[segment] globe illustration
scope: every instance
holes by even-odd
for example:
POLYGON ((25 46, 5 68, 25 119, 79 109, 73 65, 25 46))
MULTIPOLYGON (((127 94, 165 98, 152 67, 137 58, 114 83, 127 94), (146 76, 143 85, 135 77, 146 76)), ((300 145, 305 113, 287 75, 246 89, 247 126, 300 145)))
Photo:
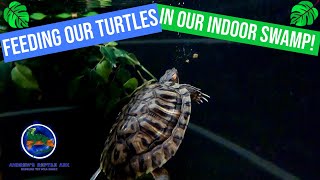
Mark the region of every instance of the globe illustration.
POLYGON ((40 124, 33 124, 25 129, 21 137, 21 145, 25 153, 31 157, 37 159, 43 159, 48 157, 54 152, 57 143, 55 134, 54 133, 50 128, 44 125, 40 124))

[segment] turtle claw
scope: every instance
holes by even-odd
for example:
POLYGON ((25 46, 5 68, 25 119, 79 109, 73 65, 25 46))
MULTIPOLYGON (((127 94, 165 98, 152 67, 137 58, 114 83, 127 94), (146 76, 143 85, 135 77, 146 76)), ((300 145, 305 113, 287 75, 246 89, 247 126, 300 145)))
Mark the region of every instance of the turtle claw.
POLYGON ((209 98, 210 98, 210 96, 206 94, 202 93, 201 94, 201 95, 206 97, 209 98))
POLYGON ((210 102, 207 100, 211 97, 206 94, 200 92, 200 94, 198 98, 198 102, 199 100, 202 104, 204 102, 202 101, 210 102))
POLYGON ((207 95, 199 91, 198 90, 196 97, 194 97, 195 103, 196 101, 199 105, 200 104, 204 103, 204 101, 209 102, 209 100, 207 100, 211 97, 207 95))
POLYGON ((208 99, 204 98, 206 97, 201 97, 204 101, 208 102, 208 99))
POLYGON ((201 92, 201 89, 195 87, 187 84, 180 84, 182 85, 180 86, 185 88, 189 91, 191 95, 191 99, 199 104, 203 103, 204 101, 208 102, 208 100, 210 97, 210 96, 201 92))

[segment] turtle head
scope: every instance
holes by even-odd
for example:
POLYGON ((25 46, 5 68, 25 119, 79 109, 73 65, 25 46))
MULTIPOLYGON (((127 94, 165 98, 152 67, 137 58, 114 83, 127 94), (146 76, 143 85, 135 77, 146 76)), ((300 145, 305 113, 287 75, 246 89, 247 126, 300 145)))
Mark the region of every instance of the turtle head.
POLYGON ((165 73, 160 79, 159 81, 160 83, 169 82, 167 81, 172 82, 179 83, 179 80, 178 73, 177 69, 173 68, 172 69, 168 69, 165 73))
POLYGON ((34 134, 34 133, 36 130, 36 128, 31 128, 27 130, 30 134, 34 134))

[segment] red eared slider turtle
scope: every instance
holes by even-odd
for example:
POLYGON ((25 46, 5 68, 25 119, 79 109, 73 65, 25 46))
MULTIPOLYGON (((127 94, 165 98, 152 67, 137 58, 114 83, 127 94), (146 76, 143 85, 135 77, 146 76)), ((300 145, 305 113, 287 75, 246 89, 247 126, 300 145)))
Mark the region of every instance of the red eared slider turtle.
POLYGON ((123 180, 134 179, 146 173, 151 173, 156 180, 166 180, 170 178, 167 171, 161 167, 173 156, 174 156, 182 141, 188 124, 191 112, 191 100, 200 104, 203 100, 208 101, 209 96, 203 93, 197 88, 187 84, 179 84, 178 71, 174 68, 166 71, 165 73, 157 83, 147 85, 135 93, 133 97, 130 101, 122 110, 119 114, 116 122, 110 130, 110 135, 107 140, 101 156, 101 161, 100 170, 104 172, 110 180, 123 180))

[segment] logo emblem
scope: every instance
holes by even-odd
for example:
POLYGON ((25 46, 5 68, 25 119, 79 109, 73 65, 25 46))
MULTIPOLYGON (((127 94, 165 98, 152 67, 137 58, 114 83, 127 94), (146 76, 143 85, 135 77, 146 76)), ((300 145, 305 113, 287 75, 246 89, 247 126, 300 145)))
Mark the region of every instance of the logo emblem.
POLYGON ((50 128, 44 125, 40 124, 33 124, 25 129, 21 137, 21 145, 26 154, 33 158, 38 159, 43 159, 48 157, 54 152, 57 143, 55 134, 54 133, 50 128))

